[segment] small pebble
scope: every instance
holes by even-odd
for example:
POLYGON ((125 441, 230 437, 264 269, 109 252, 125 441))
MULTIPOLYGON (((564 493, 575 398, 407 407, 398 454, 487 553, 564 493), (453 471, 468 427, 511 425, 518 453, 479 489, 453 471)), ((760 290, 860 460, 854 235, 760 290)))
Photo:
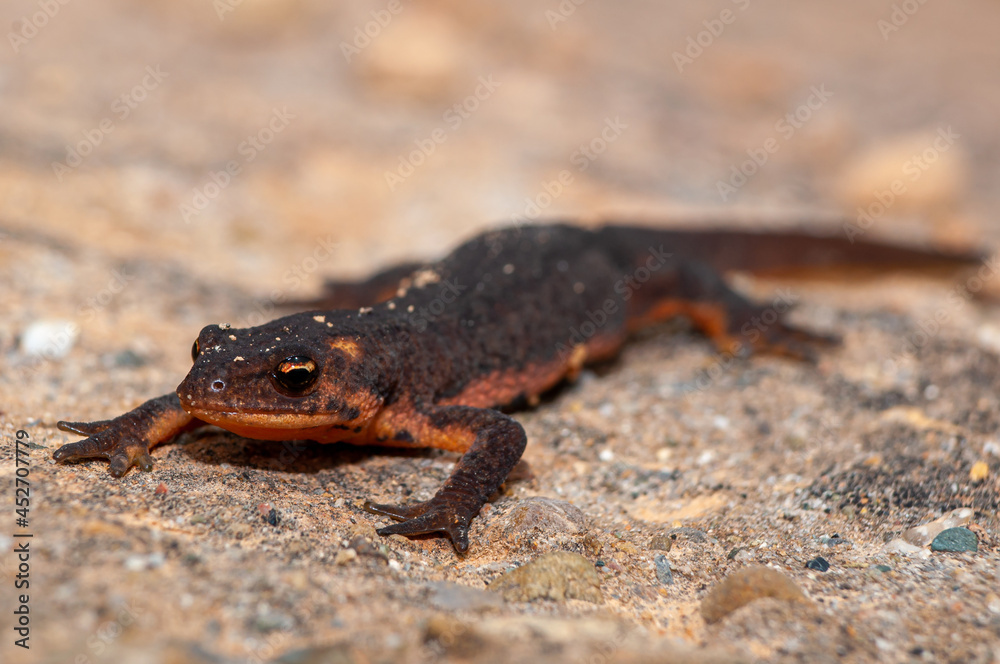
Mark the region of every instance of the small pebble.
POLYGON ((956 527, 945 530, 935 537, 931 545, 931 550, 939 552, 957 552, 978 551, 978 538, 971 530, 961 527, 956 527))
POLYGON ((275 509, 268 503, 262 503, 258 505, 258 510, 264 521, 273 526, 277 526, 280 518, 275 509))
POLYGON ((767 597, 783 600, 804 602, 808 601, 799 587, 786 575, 776 570, 761 565, 742 569, 732 573, 711 589, 701 603, 701 613, 706 622, 711 623, 717 622, 731 613, 757 599, 767 597))
POLYGON ((166 484, 161 482, 159 484, 154 492, 154 495, 164 495, 168 493, 168 488, 166 484))
POLYGON ((657 579, 662 585, 671 585, 673 582, 673 578, 670 563, 666 556, 662 554, 658 554, 654 557, 655 571, 657 579))
POLYGON ((568 502, 542 497, 529 497, 517 503, 503 519, 497 521, 494 527, 501 531, 503 539, 512 544, 517 544, 524 540, 533 540, 541 536, 550 537, 557 534, 578 534, 586 529, 586 517, 580 509, 568 502))
POLYGON ((989 474, 989 467, 985 462, 979 461, 972 466, 969 476, 971 481, 978 482, 986 479, 989 474))
POLYGON ((136 368, 144 366, 148 361, 143 357, 131 350, 125 350, 115 354, 113 357, 113 363, 115 367, 136 368))
POLYGON ((290 615, 277 611, 271 611, 269 610, 257 616, 253 627, 262 632, 268 632, 276 630, 287 630, 294 626, 294 620, 290 615))
POLYGON ((358 556, 356 551, 352 548, 338 550, 334 560, 334 564, 340 566, 346 565, 357 559, 358 556))
POLYGON ((817 557, 808 561, 805 565, 806 568, 821 572, 825 572, 829 570, 830 566, 829 562, 821 556, 817 556, 817 557))
POLYGON ((964 525, 970 521, 974 513, 971 508, 960 508, 945 514, 934 521, 911 528, 903 533, 902 539, 909 543, 919 547, 927 546, 938 534, 947 529, 964 525))
POLYGON ((19 351, 25 355, 47 360, 56 360, 65 357, 76 342, 79 332, 79 326, 74 322, 67 320, 39 320, 29 325, 20 336, 19 345, 19 351))
POLYGON ((897 554, 907 556, 914 556, 922 558, 927 558, 931 554, 924 548, 910 543, 902 539, 897 538, 887 543, 882 549, 883 552, 889 554, 897 554))
POLYGON ((489 590, 501 593, 507 601, 531 601, 537 599, 549 599, 562 602, 568 599, 579 599, 599 604, 604 601, 600 588, 601 580, 594 564, 579 554, 563 551, 558 551, 545 554, 528 563, 505 574, 497 579, 489 586, 489 590))
POLYGON ((874 565, 870 567, 866 570, 866 575, 874 579, 881 578, 885 574, 892 571, 891 567, 887 565, 883 565, 874 565))
POLYGON ((671 550, 673 541, 668 535, 662 534, 652 537, 649 542, 648 548, 654 550, 659 550, 668 552, 671 550))
POLYGON ((373 544, 368 538, 358 535, 351 539, 349 543, 351 548, 361 555, 377 557, 388 562, 388 557, 376 547, 373 544))
POLYGON ((682 540, 698 543, 703 543, 709 541, 709 537, 704 531, 689 527, 678 527, 667 531, 666 535, 675 541, 682 540))
POLYGON ((848 540, 844 539, 838 534, 834 534, 828 537, 824 537, 820 538, 820 542, 830 547, 834 547, 843 544, 848 543, 848 540))
POLYGON ((161 552, 156 552, 146 555, 130 555, 124 562, 124 567, 129 571, 135 572, 150 569, 155 569, 162 566, 165 562, 165 555, 161 552))
POLYGON ((252 534, 253 530, 249 524, 243 523, 234 523, 226 531, 237 539, 242 539, 252 534))

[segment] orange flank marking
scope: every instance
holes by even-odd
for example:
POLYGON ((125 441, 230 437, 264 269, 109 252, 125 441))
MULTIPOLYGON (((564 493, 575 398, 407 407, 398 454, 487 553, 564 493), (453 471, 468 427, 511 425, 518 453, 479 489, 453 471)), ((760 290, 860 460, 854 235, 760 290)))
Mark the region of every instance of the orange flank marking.
POLYGON ((584 363, 605 359, 614 356, 624 341, 624 335, 596 336, 584 344, 574 346, 568 352, 558 353, 550 362, 531 364, 526 366, 493 372, 470 382, 459 394, 437 401, 441 405, 464 405, 481 408, 489 408, 507 404, 522 396, 530 402, 559 383, 563 378, 575 379, 584 363))
POLYGON ((641 315, 628 321, 628 331, 635 331, 644 327, 678 316, 685 316, 689 318, 697 329, 713 340, 717 347, 724 350, 730 350, 738 341, 728 334, 728 315, 723 306, 716 304, 674 299, 660 301, 641 315))
POLYGON ((476 431, 458 426, 440 428, 432 425, 427 416, 415 410, 412 403, 397 403, 380 413, 368 432, 368 443, 393 447, 423 448, 430 447, 460 453, 466 452, 475 440, 477 435, 476 431), (409 434, 410 440, 400 440, 397 436, 402 432, 409 434))
POLYGON ((351 357, 356 358, 360 353, 360 347, 355 341, 345 337, 330 340, 329 347, 334 350, 341 350, 351 357))

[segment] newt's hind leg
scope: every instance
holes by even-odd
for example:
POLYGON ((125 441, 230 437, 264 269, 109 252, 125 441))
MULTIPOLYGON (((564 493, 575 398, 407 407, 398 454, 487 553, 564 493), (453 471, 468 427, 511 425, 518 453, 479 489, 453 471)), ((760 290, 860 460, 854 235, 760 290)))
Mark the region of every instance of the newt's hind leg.
POLYGON ((440 448, 464 452, 447 481, 429 500, 407 505, 365 503, 365 509, 376 514, 390 517, 401 522, 376 530, 379 535, 415 535, 441 531, 450 538, 455 549, 462 554, 468 549, 468 529, 471 521, 490 497, 503 483, 520 458, 526 444, 526 434, 519 423, 498 411, 461 406, 436 407, 428 414, 389 413, 376 425, 375 429, 390 432, 399 439, 412 440, 411 446, 440 448))
POLYGON ((373 305, 391 299, 396 293, 401 281, 420 268, 424 264, 414 262, 396 265, 379 272, 362 281, 343 281, 327 280, 324 284, 324 292, 315 299, 291 301, 282 306, 303 310, 311 310, 350 309, 373 305))
POLYGON ((629 328, 634 329, 679 315, 687 316, 698 329, 711 339, 720 350, 739 355, 761 352, 787 356, 810 361, 815 360, 815 347, 839 344, 839 338, 803 330, 784 322, 783 317, 795 305, 795 298, 781 294, 770 304, 755 303, 730 288, 717 272, 703 263, 687 262, 678 265, 675 271, 657 283, 651 282, 645 293, 641 288, 636 293, 636 302, 629 320, 629 328))

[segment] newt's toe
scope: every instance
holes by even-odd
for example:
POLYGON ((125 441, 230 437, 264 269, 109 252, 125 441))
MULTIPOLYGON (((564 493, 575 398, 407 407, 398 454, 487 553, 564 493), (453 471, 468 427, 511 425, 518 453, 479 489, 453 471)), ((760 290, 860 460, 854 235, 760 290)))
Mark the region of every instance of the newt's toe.
POLYGON ((362 507, 367 511, 376 515, 385 516, 401 521, 418 517, 427 511, 428 501, 406 505, 397 505, 373 503, 367 499, 362 507))
POLYGON ((411 505, 396 505, 376 504, 366 501, 364 507, 367 511, 399 520, 400 522, 376 530, 377 534, 384 536, 395 534, 409 536, 438 532, 444 532, 449 538, 457 552, 462 553, 468 551, 468 530, 471 517, 460 507, 454 507, 444 502, 437 502, 433 500, 411 505))
POLYGON ((815 363, 818 359, 817 348, 828 348, 841 344, 841 339, 834 335, 826 335, 812 332, 798 328, 779 322, 775 327, 763 335, 758 345, 758 350, 769 353, 815 363))
POLYGON ((112 423, 111 419, 102 421, 88 422, 79 422, 57 421, 57 428, 63 431, 85 436, 92 436, 106 430, 112 423))
POLYGON ((93 439, 89 438, 84 440, 64 445, 57 449, 53 454, 53 459, 58 462, 71 461, 75 460, 95 457, 100 455, 97 444, 93 439))

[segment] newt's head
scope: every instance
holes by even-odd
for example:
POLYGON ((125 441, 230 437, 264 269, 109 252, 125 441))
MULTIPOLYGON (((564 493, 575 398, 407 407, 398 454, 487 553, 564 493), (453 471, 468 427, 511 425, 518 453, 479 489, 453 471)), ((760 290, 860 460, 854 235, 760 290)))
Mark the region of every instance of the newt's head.
POLYGON ((365 430, 381 404, 378 363, 366 352, 361 336, 333 318, 338 314, 307 313, 290 316, 254 328, 231 329, 226 325, 207 326, 201 332, 192 349, 194 365, 176 391, 184 409, 196 418, 248 437, 263 439, 297 439, 334 440, 356 437, 365 430))

